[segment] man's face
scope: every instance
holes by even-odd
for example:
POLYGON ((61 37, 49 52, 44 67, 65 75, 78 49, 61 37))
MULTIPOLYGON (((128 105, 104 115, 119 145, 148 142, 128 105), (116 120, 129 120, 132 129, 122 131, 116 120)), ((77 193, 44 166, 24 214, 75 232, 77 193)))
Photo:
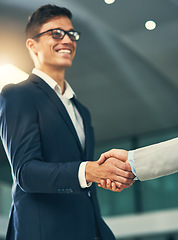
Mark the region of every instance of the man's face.
MULTIPOLYGON (((37 43, 36 41, 37 51, 38 65, 37 67, 44 71, 55 70, 53 69, 60 70, 64 70, 72 65, 72 62, 76 52, 76 42, 71 40, 67 34, 65 35, 63 39, 56 39, 52 38, 51 33, 52 32, 48 32, 39 37, 37 43)), ((69 18, 68 18, 64 16, 60 16, 53 19, 48 22, 42 26, 39 33, 41 33, 50 29, 59 28, 66 31, 73 30, 73 26, 69 18)))

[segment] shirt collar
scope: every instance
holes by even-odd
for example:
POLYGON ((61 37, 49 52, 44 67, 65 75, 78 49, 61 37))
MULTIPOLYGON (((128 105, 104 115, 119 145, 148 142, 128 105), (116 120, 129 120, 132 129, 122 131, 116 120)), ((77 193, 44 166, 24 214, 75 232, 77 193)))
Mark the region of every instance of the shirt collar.
POLYGON ((70 99, 74 97, 76 97, 76 95, 71 87, 67 81, 65 79, 65 92, 62 94, 61 87, 57 84, 55 80, 48 75, 42 71, 36 68, 35 67, 32 71, 32 73, 40 77, 41 78, 54 90, 58 89, 58 94, 62 95, 61 96, 65 96, 66 98, 70 99))

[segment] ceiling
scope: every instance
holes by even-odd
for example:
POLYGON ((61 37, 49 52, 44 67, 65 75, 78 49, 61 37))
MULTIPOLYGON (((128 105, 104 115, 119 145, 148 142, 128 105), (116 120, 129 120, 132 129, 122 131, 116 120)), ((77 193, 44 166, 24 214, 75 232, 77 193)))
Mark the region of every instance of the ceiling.
POLYGON ((30 13, 40 6, 48 3, 66 7, 72 11, 74 16, 73 20, 75 28, 82 33, 81 41, 77 44, 78 51, 72 67, 66 72, 66 79, 70 82, 78 97, 90 110, 92 117, 97 142, 107 141, 113 139, 145 133, 152 131, 170 128, 178 126, 178 113, 177 109, 178 99, 178 0, 116 0, 113 4, 109 5, 105 4, 103 0, 60 0, 56 1, 34 0, 27 1, 15 0, 0 0, 0 28, 1 32, 0 45, 0 64, 11 63, 30 74, 33 67, 32 62, 25 47, 24 29, 28 17, 30 13), (147 20, 153 20, 157 23, 157 27, 154 31, 149 31, 145 29, 144 25, 147 20))

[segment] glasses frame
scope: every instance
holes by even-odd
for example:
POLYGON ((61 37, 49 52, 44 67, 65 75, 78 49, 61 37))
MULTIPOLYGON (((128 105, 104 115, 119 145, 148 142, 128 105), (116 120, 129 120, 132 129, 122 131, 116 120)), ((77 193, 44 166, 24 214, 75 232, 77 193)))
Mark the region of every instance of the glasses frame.
POLYGON ((73 30, 66 31, 62 29, 58 28, 53 28, 55 29, 50 29, 38 34, 37 34, 31 38, 33 39, 41 37, 42 35, 46 33, 51 32, 51 36, 55 39, 59 39, 61 40, 65 37, 66 33, 71 40, 76 42, 79 41, 81 33, 77 31, 73 30), (54 35, 53 30, 59 30, 65 34, 60 38, 59 38, 55 36, 54 35), (79 39, 74 40, 73 37, 75 36, 69 33, 71 32, 75 33, 73 34, 77 33, 79 37, 79 39))

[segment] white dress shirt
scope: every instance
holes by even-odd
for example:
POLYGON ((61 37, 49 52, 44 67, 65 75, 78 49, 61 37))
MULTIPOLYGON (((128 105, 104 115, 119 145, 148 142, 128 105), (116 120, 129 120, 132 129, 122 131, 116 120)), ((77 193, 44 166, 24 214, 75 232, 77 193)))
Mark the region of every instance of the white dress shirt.
POLYGON ((138 178, 136 172, 135 165, 134 150, 130 151, 128 153, 128 161, 131 167, 132 172, 135 176, 134 180, 138 180, 138 178))
MULTIPOLYGON (((83 121, 77 109, 71 100, 75 95, 74 91, 72 89, 69 84, 65 80, 65 91, 62 95, 62 91, 61 88, 54 79, 53 79, 48 75, 42 71, 38 69, 34 68, 32 72, 34 74, 38 76, 44 80, 56 93, 64 105, 69 115, 74 126, 78 136, 83 149, 85 148, 85 135, 84 130, 83 121)), ((82 162, 80 165, 78 174, 79 182, 81 187, 84 188, 91 186, 91 182, 90 184, 87 184, 85 176, 85 169, 87 162, 82 162)))

